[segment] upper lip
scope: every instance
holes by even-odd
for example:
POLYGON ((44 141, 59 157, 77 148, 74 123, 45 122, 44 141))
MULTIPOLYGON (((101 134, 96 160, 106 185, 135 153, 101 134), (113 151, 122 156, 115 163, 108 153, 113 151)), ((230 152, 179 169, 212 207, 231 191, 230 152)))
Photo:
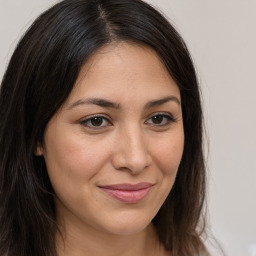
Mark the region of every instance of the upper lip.
POLYGON ((115 184, 109 185, 99 186, 100 188, 116 190, 133 191, 149 188, 149 187, 153 186, 153 183, 145 182, 140 182, 142 183, 133 184, 125 183, 119 184, 115 184))

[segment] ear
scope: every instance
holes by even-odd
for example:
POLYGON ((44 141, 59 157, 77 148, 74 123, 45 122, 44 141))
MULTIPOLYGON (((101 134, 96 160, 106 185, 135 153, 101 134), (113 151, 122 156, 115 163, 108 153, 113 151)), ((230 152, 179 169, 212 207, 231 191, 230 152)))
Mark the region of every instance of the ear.
POLYGON ((34 154, 37 156, 42 156, 43 154, 43 149, 42 144, 38 141, 36 145, 36 148, 34 154))

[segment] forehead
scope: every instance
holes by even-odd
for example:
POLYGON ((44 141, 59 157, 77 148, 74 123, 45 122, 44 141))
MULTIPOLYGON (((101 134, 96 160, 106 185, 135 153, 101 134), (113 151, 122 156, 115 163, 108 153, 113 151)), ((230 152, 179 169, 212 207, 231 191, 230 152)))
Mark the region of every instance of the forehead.
POLYGON ((155 51, 148 46, 123 42, 109 44, 101 48, 87 60, 82 68, 72 91, 68 100, 68 102, 72 101, 75 98, 83 96, 90 96, 105 97, 118 97, 121 101, 123 95, 129 98, 137 99, 138 93, 142 99, 146 95, 157 94, 161 97, 171 93, 179 97, 179 89, 159 57, 155 51))

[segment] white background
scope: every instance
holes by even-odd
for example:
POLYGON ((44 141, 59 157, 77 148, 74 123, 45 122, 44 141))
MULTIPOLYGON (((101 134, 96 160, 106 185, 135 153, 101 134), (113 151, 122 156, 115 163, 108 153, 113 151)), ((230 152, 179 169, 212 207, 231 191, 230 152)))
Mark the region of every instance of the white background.
MULTIPOLYGON (((256 0, 196 0, 192 1, 184 0, 148 0, 163 11, 185 39, 194 59, 203 93, 205 118, 208 141, 208 147, 209 197, 208 201, 209 225, 213 234, 223 246, 227 256, 256 256, 256 250, 256 103, 256 0)), ((55 0, 0 0, 0 79, 1 79, 9 59, 18 40, 27 27, 39 13, 55 3, 55 0)), ((221 254, 217 251, 212 249, 213 256, 221 254)))

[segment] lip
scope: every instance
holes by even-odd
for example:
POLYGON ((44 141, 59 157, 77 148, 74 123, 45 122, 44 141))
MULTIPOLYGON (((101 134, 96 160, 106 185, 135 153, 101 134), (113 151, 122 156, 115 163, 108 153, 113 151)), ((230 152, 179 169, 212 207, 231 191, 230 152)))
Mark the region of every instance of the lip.
POLYGON ((154 184, 146 182, 141 182, 143 183, 133 184, 124 183, 122 184, 116 184, 103 186, 99 186, 99 188, 110 196, 122 202, 131 204, 133 203, 137 203, 141 201, 147 196, 151 189, 154 184))

